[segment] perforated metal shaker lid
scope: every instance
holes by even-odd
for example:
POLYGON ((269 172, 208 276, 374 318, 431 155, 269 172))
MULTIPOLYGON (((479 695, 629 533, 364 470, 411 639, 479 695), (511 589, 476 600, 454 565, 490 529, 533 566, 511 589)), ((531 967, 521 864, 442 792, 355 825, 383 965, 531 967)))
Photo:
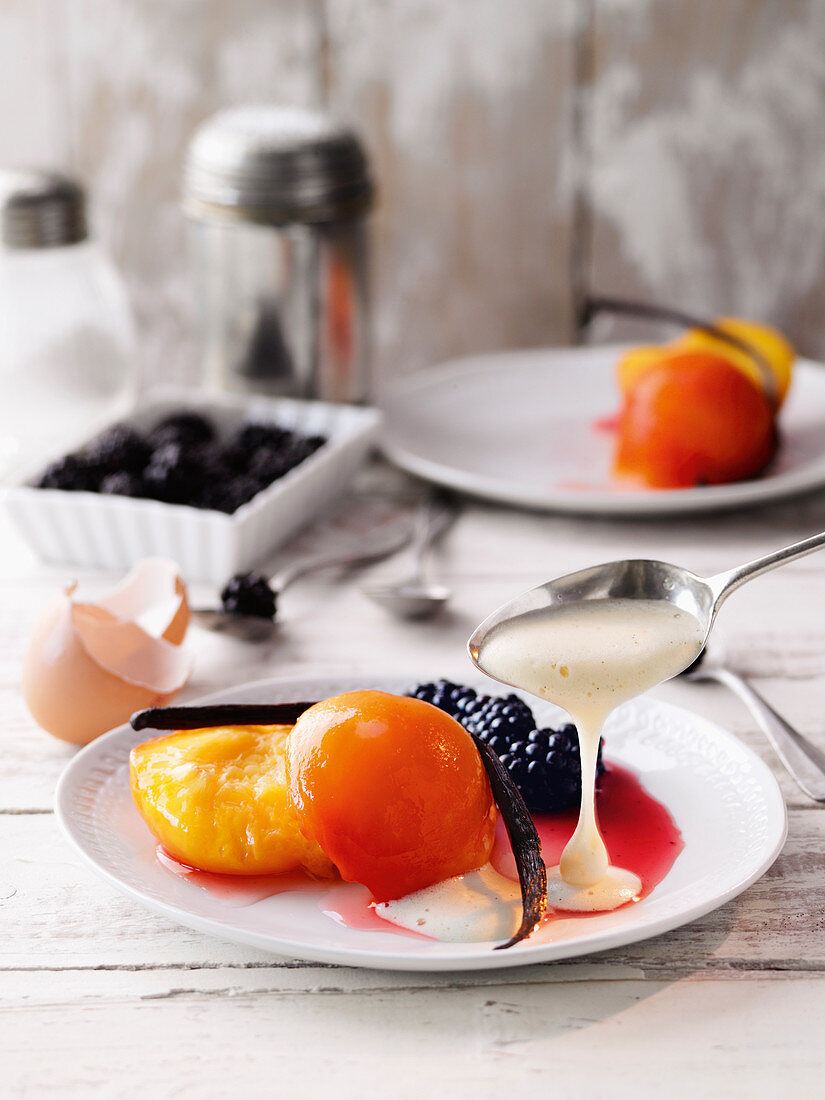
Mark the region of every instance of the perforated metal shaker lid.
POLYGON ((47 248, 74 244, 86 239, 87 232, 84 191, 75 181, 58 172, 30 169, 0 169, 0 242, 8 248, 47 248))
POLYGON ((294 222, 316 223, 344 220, 361 215, 370 207, 373 193, 367 157, 355 133, 325 114, 292 107, 250 106, 221 111, 201 124, 190 143, 184 171, 184 208, 199 217, 220 217, 276 225, 294 222))

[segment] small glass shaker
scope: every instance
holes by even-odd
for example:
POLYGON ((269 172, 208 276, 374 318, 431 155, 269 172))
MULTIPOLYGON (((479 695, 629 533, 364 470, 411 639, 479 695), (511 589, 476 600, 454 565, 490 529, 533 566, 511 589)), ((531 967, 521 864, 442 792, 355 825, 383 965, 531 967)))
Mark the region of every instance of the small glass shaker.
POLYGON ((362 402, 369 393, 369 348, 366 216, 372 204, 373 191, 366 154, 356 134, 324 114, 291 107, 249 106, 218 112, 198 128, 188 150, 184 176, 184 210, 190 215, 203 379, 209 389, 317 398, 338 402, 362 402))
POLYGON ((134 327, 125 289, 116 269, 88 235, 84 192, 76 182, 56 172, 28 170, 0 170, 0 435, 0 477, 6 480, 47 457, 53 457, 128 409, 134 386, 134 327))

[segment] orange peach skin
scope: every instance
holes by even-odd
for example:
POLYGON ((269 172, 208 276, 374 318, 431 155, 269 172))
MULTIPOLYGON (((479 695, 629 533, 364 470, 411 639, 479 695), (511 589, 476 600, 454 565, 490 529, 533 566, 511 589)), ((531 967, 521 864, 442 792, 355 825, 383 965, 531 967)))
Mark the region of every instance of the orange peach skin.
POLYGON ((703 352, 686 352, 680 355, 669 355, 660 365, 648 367, 625 395, 619 422, 614 467, 617 477, 657 488, 679 488, 727 483, 755 476, 765 468, 776 452, 777 439, 772 408, 763 390, 728 360, 703 352))
POLYGON ((290 737, 288 758, 291 789, 302 831, 331 857, 344 879, 365 884, 378 901, 396 898, 486 864, 492 849, 497 814, 486 772, 471 738, 459 723, 429 703, 372 690, 342 694, 312 707, 299 718, 290 737))

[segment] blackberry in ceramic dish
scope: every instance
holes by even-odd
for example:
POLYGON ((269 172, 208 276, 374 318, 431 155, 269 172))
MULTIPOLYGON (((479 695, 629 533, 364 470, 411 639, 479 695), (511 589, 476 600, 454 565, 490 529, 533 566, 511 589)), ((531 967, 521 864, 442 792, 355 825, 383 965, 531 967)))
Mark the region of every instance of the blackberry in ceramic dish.
POLYGON ((108 474, 102 479, 99 490, 102 494, 126 496, 135 498, 146 496, 146 486, 141 475, 126 470, 122 470, 117 472, 108 474))
POLYGON ((211 442, 215 437, 215 427, 208 418, 197 412, 181 412, 169 415, 161 420, 149 433, 149 443, 154 449, 169 443, 175 443, 192 446, 211 442))
POLYGON ((37 487, 44 488, 58 489, 66 491, 96 491, 99 484, 99 474, 95 466, 91 465, 83 456, 69 454, 47 466, 36 483, 37 487))
POLYGON ((115 424, 95 438, 83 451, 83 456, 90 465, 96 467, 104 474, 113 474, 121 471, 140 472, 151 457, 151 448, 145 439, 135 430, 124 424, 115 424))
POLYGON ((285 442, 292 437, 292 432, 275 424, 258 422, 250 422, 240 428, 230 442, 231 447, 246 455, 250 455, 262 447, 275 451, 281 449, 285 442))
POLYGON ((143 475, 148 496, 170 503, 187 504, 197 504, 202 494, 206 483, 207 471, 201 455, 191 450, 181 443, 167 443, 155 449, 143 475))

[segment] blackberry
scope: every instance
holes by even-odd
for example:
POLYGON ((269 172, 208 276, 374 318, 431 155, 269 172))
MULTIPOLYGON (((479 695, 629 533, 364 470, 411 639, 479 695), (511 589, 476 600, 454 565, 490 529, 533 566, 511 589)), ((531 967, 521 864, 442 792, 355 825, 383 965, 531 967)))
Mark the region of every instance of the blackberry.
POLYGON ((262 487, 258 481, 250 476, 241 474, 231 478, 219 477, 213 480, 205 488, 198 506, 231 514, 255 496, 262 487))
POLYGON ((246 475, 240 475, 231 480, 227 487, 227 500, 234 505, 233 512, 253 498, 261 489, 260 482, 253 477, 246 475))
POLYGON ((126 424, 115 424, 95 438, 83 451, 83 456, 89 464, 98 468, 103 475, 125 471, 137 473, 147 464, 151 454, 151 447, 141 435, 126 424))
POLYGON ((251 422, 242 426, 233 437, 230 443, 231 447, 248 456, 262 447, 274 451, 280 450, 288 440, 294 437, 292 432, 273 423, 251 422))
POLYGON ((532 711, 528 704, 512 693, 504 697, 478 696, 474 704, 468 706, 460 719, 467 729, 489 743, 497 752, 505 745, 511 742, 525 739, 536 725, 532 711))
POLYGON ((464 709, 478 697, 474 689, 443 679, 438 681, 420 684, 409 693, 412 697, 417 698, 436 706, 450 715, 460 720, 460 716, 464 709))
POLYGON ((224 611, 231 614, 239 614, 270 619, 274 619, 276 608, 276 595, 265 577, 257 573, 251 572, 233 576, 221 592, 221 600, 224 611))
POLYGON ((70 454, 48 465, 36 482, 37 487, 58 489, 66 491, 96 491, 99 486, 99 470, 81 455, 70 454))
MULTIPOLYGON (((511 741, 503 752, 496 749, 502 762, 510 773, 531 812, 557 812, 577 808, 581 797, 581 764, 578 737, 575 726, 568 724, 557 729, 535 729, 523 740, 511 741)), ((597 778, 605 771, 602 757, 603 740, 600 740, 597 762, 597 778)))
POLYGON ((216 433, 214 426, 208 418, 197 412, 181 412, 166 416, 149 432, 149 444, 156 449, 170 443, 191 446, 213 442, 216 433))
MULTIPOLYGON (((581 797, 581 767, 578 737, 575 726, 568 724, 558 729, 537 729, 531 707, 516 695, 498 696, 478 695, 473 689, 444 680, 419 684, 410 694, 434 704, 454 717, 470 732, 486 742, 496 753, 510 773, 531 812, 558 812, 577 807, 581 797)), ((600 741, 597 763, 597 777, 605 771, 602 759, 603 741, 600 741)))
POLYGON ((191 449, 180 443, 167 443, 155 448, 143 474, 147 495, 159 500, 171 503, 198 505, 208 481, 208 465, 197 449, 191 449))
POLYGON ((261 487, 265 487, 284 475, 291 467, 288 458, 280 452, 266 447, 257 449, 251 457, 248 463, 247 470, 249 475, 257 479, 261 487))
POLYGON ((99 491, 103 494, 119 495, 131 497, 141 497, 146 495, 146 486, 141 476, 127 470, 123 470, 108 474, 102 480, 99 491))

